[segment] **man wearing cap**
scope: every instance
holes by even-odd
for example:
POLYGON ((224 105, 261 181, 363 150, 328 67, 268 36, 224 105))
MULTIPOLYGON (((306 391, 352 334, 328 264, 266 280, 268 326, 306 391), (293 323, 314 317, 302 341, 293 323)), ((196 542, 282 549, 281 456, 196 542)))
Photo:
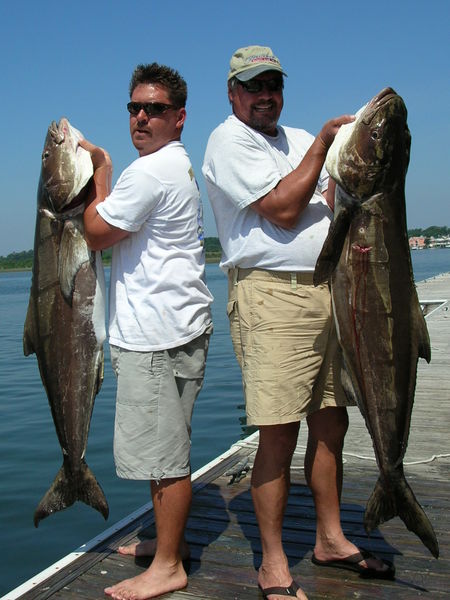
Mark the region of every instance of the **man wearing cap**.
POLYGON ((334 186, 323 167, 327 152, 340 126, 353 120, 353 116, 345 115, 326 122, 316 139, 304 130, 277 126, 283 105, 284 72, 278 59, 268 47, 252 46, 237 50, 231 58, 228 79, 228 94, 233 113, 211 133, 206 150, 203 171, 223 251, 221 266, 228 273, 229 283, 228 313, 234 349, 242 371, 248 424, 259 427, 259 444, 252 475, 252 496, 260 531, 263 556, 258 575, 258 583, 265 597, 273 600, 285 596, 307 598, 291 577, 282 544, 282 523, 289 490, 291 461, 296 444, 301 420, 306 418, 309 432, 305 463, 305 476, 313 494, 317 518, 316 539, 312 561, 318 565, 332 565, 362 571, 368 577, 393 577, 391 568, 375 557, 364 554, 344 536, 340 522, 340 497, 342 485, 342 451, 348 420, 345 406, 349 404, 340 383, 340 353, 332 320, 330 292, 325 284, 314 288, 312 281, 316 260, 328 231, 334 204, 334 186))

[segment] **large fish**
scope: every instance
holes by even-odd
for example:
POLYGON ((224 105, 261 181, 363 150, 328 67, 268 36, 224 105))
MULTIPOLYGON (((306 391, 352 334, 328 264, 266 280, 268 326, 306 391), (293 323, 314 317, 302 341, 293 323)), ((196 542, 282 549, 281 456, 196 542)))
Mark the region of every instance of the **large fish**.
POLYGON ((404 476, 403 460, 407 446, 415 390, 417 361, 420 356, 430 362, 431 355, 429 337, 415 289, 406 225, 405 180, 408 165, 411 139, 407 124, 407 112, 403 99, 390 88, 385 88, 357 113, 356 121, 341 128, 328 153, 325 167, 337 183, 335 216, 315 268, 314 280, 316 284, 328 279, 331 284, 333 308, 338 335, 344 358, 342 380, 346 393, 356 401, 363 415, 373 443, 380 475, 365 511, 364 523, 367 533, 398 514, 408 529, 416 533, 433 555, 438 558, 439 548, 433 528, 404 476))
POLYGON ((54 122, 49 126, 44 146, 38 190, 33 272, 29 305, 24 330, 24 355, 36 352, 41 378, 47 394, 59 442, 63 453, 63 464, 50 488, 40 502, 34 514, 34 522, 37 527, 40 520, 81 500, 99 511, 107 519, 108 505, 103 492, 85 461, 85 453, 94 400, 103 380, 103 343, 105 339, 105 285, 100 253, 90 252, 84 239, 82 218, 84 202, 93 170, 90 154, 78 145, 80 134, 64 117, 58 124, 54 122))

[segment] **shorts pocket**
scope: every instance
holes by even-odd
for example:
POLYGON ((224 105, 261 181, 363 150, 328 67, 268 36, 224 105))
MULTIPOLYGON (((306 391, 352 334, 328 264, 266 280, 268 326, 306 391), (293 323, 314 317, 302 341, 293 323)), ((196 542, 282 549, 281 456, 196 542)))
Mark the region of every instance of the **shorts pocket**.
POLYGON ((228 318, 231 319, 231 317, 235 309, 236 301, 237 300, 233 300, 229 302, 228 301, 226 309, 228 318))
POLYGON ((120 350, 121 350, 118 346, 112 345, 110 345, 110 355, 111 365, 114 373, 116 377, 118 377, 119 371, 120 350))
POLYGON ((229 319, 230 327, 232 331, 238 327, 239 323, 238 307, 237 300, 233 299, 227 303, 226 309, 228 318, 229 319))
POLYGON ((164 375, 165 362, 161 352, 145 352, 121 351, 118 363, 117 402, 119 404, 133 406, 145 406, 150 408, 157 405, 160 391, 161 381, 164 375))
POLYGON ((198 337, 182 346, 167 351, 172 364, 173 372, 174 376, 178 378, 191 380, 198 379, 203 379, 205 370, 206 360, 209 342, 209 334, 204 333, 198 337))

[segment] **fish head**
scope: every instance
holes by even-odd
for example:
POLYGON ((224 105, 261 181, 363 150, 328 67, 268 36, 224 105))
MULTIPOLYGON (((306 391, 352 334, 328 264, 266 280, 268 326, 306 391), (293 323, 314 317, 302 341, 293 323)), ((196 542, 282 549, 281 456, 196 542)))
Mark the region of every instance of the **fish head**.
POLYGON ((66 118, 61 118, 58 124, 54 120, 48 128, 42 156, 40 185, 46 190, 47 208, 57 214, 68 211, 83 202, 87 184, 94 173, 90 153, 79 145, 79 140, 83 137, 79 131, 72 126, 66 118))
POLYGON ((353 197, 363 200, 379 192, 404 183, 409 160, 411 138, 407 123, 407 111, 403 99, 391 88, 385 88, 356 113, 356 118, 354 122, 344 125, 340 128, 327 154, 326 167, 329 173, 344 190, 353 197))

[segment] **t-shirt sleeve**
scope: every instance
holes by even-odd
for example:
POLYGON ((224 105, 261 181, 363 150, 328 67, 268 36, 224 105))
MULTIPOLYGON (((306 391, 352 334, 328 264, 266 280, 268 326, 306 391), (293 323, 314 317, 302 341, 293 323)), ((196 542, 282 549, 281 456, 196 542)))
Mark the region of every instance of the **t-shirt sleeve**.
POLYGON ((329 181, 329 175, 325 167, 323 167, 318 181, 318 186, 317 186, 321 193, 323 193, 328 189, 329 181))
POLYGON ((203 169, 203 173, 207 181, 218 188, 241 210, 262 197, 272 190, 282 178, 276 163, 264 147, 245 130, 236 129, 231 132, 216 132, 214 138, 210 140, 210 147, 207 152, 203 169))
POLYGON ((96 208, 102 218, 111 225, 130 232, 138 231, 146 220, 156 205, 164 195, 163 187, 159 181, 149 174, 139 169, 128 167, 119 178, 111 193, 103 202, 98 204, 96 208))

